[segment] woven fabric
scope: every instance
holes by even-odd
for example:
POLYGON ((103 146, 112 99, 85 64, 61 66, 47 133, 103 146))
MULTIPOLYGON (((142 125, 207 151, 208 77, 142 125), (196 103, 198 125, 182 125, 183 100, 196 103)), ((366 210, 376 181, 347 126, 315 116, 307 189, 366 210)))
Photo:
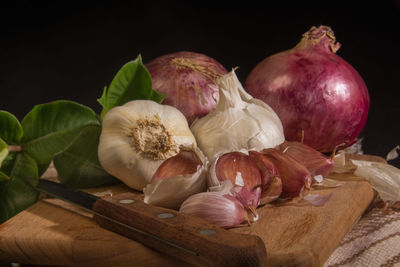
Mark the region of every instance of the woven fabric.
POLYGON ((386 213, 380 208, 374 208, 361 218, 361 219, 344 238, 337 249, 333 253, 324 265, 324 267, 345 266, 357 267, 382 266, 400 266, 400 212, 394 212, 390 214, 386 213))

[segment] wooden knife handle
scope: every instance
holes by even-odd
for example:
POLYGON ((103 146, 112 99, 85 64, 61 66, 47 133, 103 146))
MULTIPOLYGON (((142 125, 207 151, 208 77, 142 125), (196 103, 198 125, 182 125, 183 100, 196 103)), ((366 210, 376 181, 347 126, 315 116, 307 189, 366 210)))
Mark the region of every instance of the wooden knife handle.
POLYGON ((158 207, 144 203, 139 196, 131 193, 125 193, 99 199, 95 204, 93 209, 95 213, 94 219, 102 227, 137 241, 160 252, 168 254, 191 264, 205 266, 264 266, 266 262, 266 248, 260 236, 235 233, 216 226, 202 219, 187 215, 174 210, 158 207))

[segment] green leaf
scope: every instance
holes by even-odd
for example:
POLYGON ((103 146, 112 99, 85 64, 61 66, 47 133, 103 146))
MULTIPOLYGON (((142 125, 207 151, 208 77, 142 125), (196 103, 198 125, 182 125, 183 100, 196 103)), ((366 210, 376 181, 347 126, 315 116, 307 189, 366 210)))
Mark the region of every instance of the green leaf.
POLYGON ((103 111, 105 111, 109 105, 108 102, 107 93, 108 95, 108 88, 106 85, 103 90, 103 92, 101 98, 97 99, 97 100, 101 105, 103 108, 102 112, 103 111))
POLYGON ((12 114, 6 111, 0 110, 0 138, 1 138, 9 144, 19 144, 20 139, 21 139, 23 134, 23 130, 20 123, 16 117, 12 114))
POLYGON ((37 162, 39 167, 39 174, 45 171, 51 160, 56 154, 65 150, 78 135, 82 128, 91 125, 100 125, 98 118, 94 111, 87 107, 74 102, 61 100, 35 106, 25 117, 22 121, 22 127, 24 132, 24 136, 21 140, 25 152, 29 153, 37 162))
POLYGON ((140 54, 136 59, 125 64, 118 72, 110 84, 109 88, 105 87, 102 96, 98 101, 102 105, 103 109, 101 115, 102 117, 112 108, 116 106, 122 105, 132 100, 143 99, 152 100, 160 103, 164 99, 166 95, 158 93, 152 89, 152 82, 150 74, 142 61, 140 54))
POLYGON ((54 164, 57 170, 59 179, 62 183, 70 185, 74 187, 85 188, 112 184, 119 181, 107 173, 101 166, 98 159, 97 152, 101 130, 101 126, 88 126, 82 130, 80 134, 68 148, 63 152, 57 155, 54 159, 54 164))
MULTIPOLYGON (((0 171, 0 183, 5 181, 9 180, 9 178, 4 172, 0 171)), ((0 186, 1 188, 1 184, 0 186)))
POLYGON ((8 147, 6 143, 0 138, 0 169, 2 165, 2 163, 6 158, 8 154, 8 147))
POLYGON ((3 160, 2 165, 0 169, 2 171, 7 174, 11 173, 16 156, 20 153, 18 152, 9 152, 5 159, 3 160))
POLYGON ((9 171, 9 173, 1 172, 1 176, 9 178, 7 181, 0 182, 0 224, 36 202, 39 194, 33 187, 37 185, 38 179, 38 169, 35 160, 26 153, 22 152, 23 153, 17 153, 13 159, 12 167, 9 171))

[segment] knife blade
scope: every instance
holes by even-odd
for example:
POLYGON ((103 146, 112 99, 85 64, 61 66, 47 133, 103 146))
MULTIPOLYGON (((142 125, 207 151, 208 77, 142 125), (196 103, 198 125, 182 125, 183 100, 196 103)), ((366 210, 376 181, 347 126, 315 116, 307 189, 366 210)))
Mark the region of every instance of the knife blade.
POLYGON ((132 193, 124 193, 111 196, 99 197, 74 188, 56 182, 40 179, 36 189, 46 194, 77 205, 93 213, 93 219, 101 227, 119 234, 141 243, 146 246, 194 265, 203 266, 264 266, 266 262, 267 252, 263 241, 259 236, 232 232, 214 225, 201 218, 187 215, 174 210, 160 207, 144 203, 139 195, 132 193))

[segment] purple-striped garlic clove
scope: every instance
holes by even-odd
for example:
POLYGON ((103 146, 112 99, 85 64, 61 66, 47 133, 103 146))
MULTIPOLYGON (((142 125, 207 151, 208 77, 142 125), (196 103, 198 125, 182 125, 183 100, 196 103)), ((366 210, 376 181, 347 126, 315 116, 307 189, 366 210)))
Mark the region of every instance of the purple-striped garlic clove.
POLYGON ((271 160, 262 153, 257 151, 249 151, 249 156, 253 163, 254 162, 260 171, 262 183, 261 188, 260 204, 264 204, 269 203, 277 199, 280 195, 282 191, 282 184, 279 172, 278 170, 271 160))
POLYGON ((276 148, 284 153, 288 154, 304 165, 309 171, 312 177, 319 175, 325 177, 329 174, 333 167, 334 163, 333 159, 324 155, 320 152, 309 146, 303 143, 294 141, 286 141, 276 148))
POLYGON ((190 148, 181 148, 180 153, 164 161, 159 167, 154 174, 151 183, 147 184, 143 190, 144 194, 144 202, 146 203, 173 209, 178 209, 185 200, 192 195, 195 194, 206 191, 207 187, 207 180, 206 175, 209 165, 207 159, 198 147, 194 147, 190 148))
POLYGON ((237 226, 247 221, 248 223, 248 217, 246 209, 239 200, 232 196, 227 194, 224 195, 217 192, 203 192, 191 196, 183 202, 179 210, 182 213, 202 218, 220 227, 229 228, 237 226))
POLYGON ((199 167, 203 164, 197 155, 193 151, 181 149, 178 154, 167 159, 162 163, 154 174, 152 178, 151 183, 160 180, 173 177, 180 175, 185 176, 195 173, 199 167))
POLYGON ((312 178, 310 173, 306 167, 301 163, 291 156, 275 149, 269 148, 271 149, 264 149, 262 153, 271 160, 278 170, 282 181, 282 192, 281 197, 286 198, 292 198, 300 196, 301 193, 310 189, 312 178))
POLYGON ((208 187, 219 186, 224 181, 230 180, 235 187, 236 195, 241 202, 247 207, 257 208, 261 192, 261 174, 255 163, 250 159, 249 155, 242 152, 230 152, 221 155, 216 158, 211 165, 208 175, 208 187))

